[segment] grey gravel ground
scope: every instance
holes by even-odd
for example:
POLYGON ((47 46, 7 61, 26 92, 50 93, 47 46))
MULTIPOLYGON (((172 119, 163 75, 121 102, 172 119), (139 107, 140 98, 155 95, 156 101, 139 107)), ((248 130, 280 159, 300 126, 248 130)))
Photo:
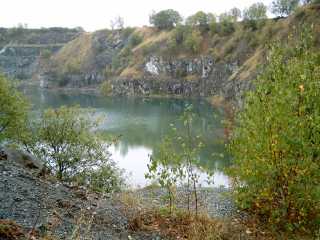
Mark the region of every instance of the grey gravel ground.
MULTIPOLYGON (((138 232, 139 233, 130 231, 128 221, 128 214, 123 212, 124 206, 116 194, 111 197, 106 197, 93 193, 88 192, 85 188, 77 187, 72 187, 59 182, 52 178, 46 179, 40 178, 38 169, 31 169, 16 162, 2 159, 0 157, 0 219, 10 219, 15 221, 27 231, 34 227, 40 235, 44 233, 50 233, 58 239, 70 239, 72 236, 81 235, 81 239, 154 239, 158 240, 161 239, 156 233, 138 232)), ((215 217, 225 217, 230 216, 235 212, 233 204, 230 198, 227 194, 229 189, 221 188, 203 188, 199 190, 199 196, 200 210, 206 212, 215 217)), ((166 191, 158 187, 150 187, 134 191, 134 195, 141 200, 142 205, 149 206, 162 206, 166 205, 166 191)), ((177 189, 177 199, 176 203, 179 208, 186 208, 186 191, 182 188, 177 189)))
MULTIPOLYGON (((216 217, 220 218, 229 217, 237 213, 233 202, 230 196, 230 190, 226 188, 222 187, 217 188, 215 187, 207 187, 198 189, 198 209, 202 212, 208 214, 212 217, 216 217)), ((146 204, 163 207, 168 205, 167 195, 168 195, 165 189, 158 187, 146 187, 148 188, 141 189, 137 191, 138 197, 146 204)), ((181 187, 176 190, 175 204, 177 208, 186 210, 188 205, 187 202, 187 190, 181 187)), ((195 209, 195 202, 193 197, 191 204, 191 209, 195 209)))
POLYGON ((128 220, 121 210, 122 204, 109 198, 103 198, 97 194, 89 193, 84 189, 80 188, 70 187, 58 182, 51 182, 37 177, 37 172, 14 163, 4 160, 0 160, 0 219, 7 219, 14 220, 27 231, 35 227, 39 234, 44 233, 50 233, 58 239, 71 239, 71 236, 81 235, 81 239, 147 239, 161 239, 156 234, 148 233, 135 233, 129 231, 128 224, 128 220))

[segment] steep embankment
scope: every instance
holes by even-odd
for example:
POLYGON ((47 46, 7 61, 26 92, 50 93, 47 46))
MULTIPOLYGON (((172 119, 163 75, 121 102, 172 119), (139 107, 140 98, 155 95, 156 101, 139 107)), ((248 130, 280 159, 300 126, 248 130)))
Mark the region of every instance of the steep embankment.
POLYGON ((0 71, 3 72, 10 77, 20 79, 29 79, 34 78, 42 64, 42 62, 46 60, 68 42, 77 37, 82 31, 78 29, 52 28, 48 29, 35 29, 13 28, 12 29, 0 28, 0 71))
POLYGON ((288 18, 268 20, 263 24, 258 24, 256 28, 244 23, 236 23, 233 33, 216 33, 204 32, 198 37, 200 43, 196 51, 191 50, 176 43, 172 44, 176 39, 176 30, 160 31, 153 28, 147 27, 110 32, 106 30, 83 35, 67 44, 50 59, 50 63, 46 68, 46 78, 49 84, 70 87, 95 86, 106 80, 111 87, 113 94, 123 95, 175 94, 189 96, 207 96, 218 95, 230 99, 236 99, 239 103, 244 90, 250 88, 250 80, 254 79, 266 59, 265 55, 268 43, 278 39, 285 41, 289 34, 308 25, 313 25, 316 38, 319 45, 320 33, 319 5, 313 5, 300 10, 288 18))

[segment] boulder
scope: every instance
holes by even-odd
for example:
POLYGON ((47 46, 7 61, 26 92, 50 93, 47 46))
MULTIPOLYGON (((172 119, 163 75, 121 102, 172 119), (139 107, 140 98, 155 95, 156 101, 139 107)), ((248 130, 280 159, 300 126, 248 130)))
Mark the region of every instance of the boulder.
POLYGON ((5 148, 3 151, 6 155, 7 160, 14 163, 18 164, 26 168, 39 170, 37 171, 41 172, 45 170, 44 165, 41 161, 31 154, 21 150, 9 148, 5 148))

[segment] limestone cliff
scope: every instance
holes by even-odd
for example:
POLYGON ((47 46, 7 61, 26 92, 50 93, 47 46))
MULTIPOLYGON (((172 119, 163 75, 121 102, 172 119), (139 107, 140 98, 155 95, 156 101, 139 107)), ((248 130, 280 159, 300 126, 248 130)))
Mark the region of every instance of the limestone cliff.
POLYGON ((78 29, 52 28, 48 29, 35 29, 13 28, 12 29, 0 28, 0 71, 12 78, 23 79, 31 79, 37 74, 43 60, 45 60, 55 53, 65 44, 79 35, 82 31, 78 29))
POLYGON ((175 30, 159 31, 153 28, 149 27, 111 31, 107 30, 84 34, 66 45, 49 60, 51 65, 47 67, 46 76, 50 86, 55 85, 72 87, 97 86, 104 81, 110 84, 113 94, 120 95, 164 95, 171 94, 187 96, 209 96, 218 95, 231 100, 235 100, 240 103, 245 90, 250 88, 251 82, 262 68, 266 58, 267 45, 276 40, 285 41, 289 35, 299 29, 312 25, 317 40, 320 35, 319 5, 313 5, 300 10, 288 18, 272 19, 266 21, 264 25, 254 29, 247 26, 243 22, 236 23, 234 32, 227 34, 215 34, 203 33, 199 49, 196 53, 177 46, 173 49, 171 43, 175 30))

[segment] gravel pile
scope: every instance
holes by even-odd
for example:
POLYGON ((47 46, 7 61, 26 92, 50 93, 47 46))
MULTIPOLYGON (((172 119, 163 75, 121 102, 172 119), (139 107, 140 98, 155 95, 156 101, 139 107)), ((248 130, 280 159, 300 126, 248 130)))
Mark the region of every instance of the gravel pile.
POLYGON ((49 233, 59 239, 69 239, 73 236, 80 235, 82 239, 129 239, 160 239, 156 234, 148 233, 133 233, 128 228, 128 221, 121 210, 121 203, 110 198, 104 198, 100 195, 89 193, 86 189, 77 187, 72 187, 59 182, 38 177, 39 172, 35 169, 31 169, 3 158, 0 161, 0 219, 8 219, 13 220, 21 226, 27 232, 34 228, 39 236, 49 233))

